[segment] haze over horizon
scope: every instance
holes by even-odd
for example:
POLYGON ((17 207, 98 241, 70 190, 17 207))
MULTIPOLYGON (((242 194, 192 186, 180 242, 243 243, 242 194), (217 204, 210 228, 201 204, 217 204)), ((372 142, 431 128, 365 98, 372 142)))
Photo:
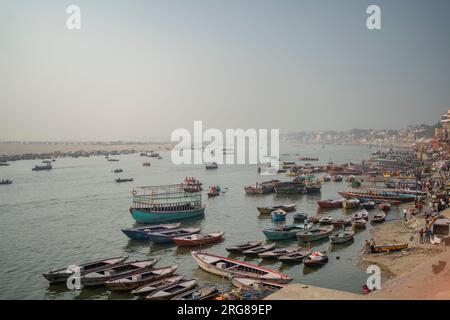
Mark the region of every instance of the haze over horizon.
POLYGON ((338 1, 320 0, 231 0, 227 1, 211 0, 97 1, 75 0, 67 2, 52 0, 38 2, 26 0, 20 2, 0 0, 0 140, 93 141, 169 139, 172 131, 178 128, 192 129, 194 120, 203 120, 205 128, 279 128, 282 133, 302 131, 347 130, 352 128, 397 129, 420 123, 432 125, 438 122, 440 115, 450 108, 450 43, 448 39, 450 28, 450 2, 445 0, 422 1, 418 0, 381 1, 349 0, 338 1), (366 27, 366 7, 371 4, 380 5, 382 13, 382 30, 369 31, 366 27), (81 7, 82 30, 70 31, 66 28, 66 9, 71 3, 81 7))

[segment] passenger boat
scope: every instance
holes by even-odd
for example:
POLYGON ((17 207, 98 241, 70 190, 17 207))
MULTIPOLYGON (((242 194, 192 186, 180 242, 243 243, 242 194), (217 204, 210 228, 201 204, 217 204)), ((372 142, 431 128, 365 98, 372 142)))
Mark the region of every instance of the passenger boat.
POLYGON ((232 277, 231 279, 231 283, 236 287, 242 290, 253 290, 256 288, 261 288, 268 289, 274 292, 279 290, 285 287, 287 285, 274 282, 261 280, 257 280, 248 278, 236 277, 232 277))
POLYGON ((333 220, 334 219, 330 216, 327 216, 323 217, 319 219, 319 223, 323 225, 328 225, 332 224, 333 220))
POLYGON ((338 232, 337 232, 330 235, 329 238, 331 243, 334 244, 340 244, 348 242, 353 240, 355 232, 352 230, 343 230, 338 232))
POLYGON ((270 240, 276 241, 278 240, 282 240, 295 239, 296 235, 297 232, 311 228, 312 226, 311 224, 301 225, 297 225, 293 224, 295 225, 288 225, 277 227, 270 228, 263 230, 264 235, 270 240))
POLYGON ((271 213, 271 217, 273 221, 282 221, 286 220, 286 213, 285 211, 281 209, 277 209, 271 213))
POLYGON ((178 237, 187 236, 199 233, 201 230, 201 228, 178 228, 180 229, 166 230, 168 231, 153 232, 148 234, 148 240, 160 244, 165 244, 174 242, 174 238, 178 237))
POLYGON ((281 209, 282 210, 286 212, 288 212, 295 211, 296 207, 296 204, 291 204, 287 205, 281 205, 270 207, 257 207, 257 211, 258 210, 260 214, 271 214, 273 211, 281 209))
POLYGON ((199 217, 204 217, 205 208, 202 204, 202 196, 200 192, 194 193, 188 193, 180 190, 179 185, 143 187, 133 189, 133 204, 130 210, 132 216, 138 223, 158 223, 170 221, 175 221, 199 217))
POLYGON ((202 288, 194 289, 187 291, 172 298, 170 299, 173 300, 206 300, 211 299, 215 297, 220 294, 219 290, 218 290, 216 285, 211 285, 202 288))
POLYGON ((356 208, 360 205, 360 201, 357 199, 351 199, 343 201, 342 206, 347 209, 356 208))
POLYGON ((271 244, 262 245, 257 247, 246 250, 242 252, 243 255, 250 256, 256 256, 261 253, 264 252, 272 250, 275 246, 276 245, 275 243, 271 243, 271 244))
POLYGON ((360 204, 360 207, 367 210, 370 210, 375 208, 375 202, 373 201, 367 201, 369 202, 364 202, 360 204))
POLYGON ((325 226, 311 229, 303 231, 298 232, 297 235, 297 239, 302 241, 307 242, 317 241, 328 237, 332 232, 335 226, 331 225, 329 226, 325 226))
POLYGON ((197 279, 190 279, 188 280, 183 280, 167 287, 163 288, 162 288, 151 293, 145 297, 145 299, 150 300, 167 300, 182 293, 192 289, 196 287, 197 285, 197 279))
POLYGON ((330 209, 341 208, 343 203, 344 199, 338 199, 336 200, 324 200, 318 201, 318 206, 323 209, 330 209))
POLYGON ((130 182, 134 181, 134 178, 118 178, 114 180, 118 183, 126 182, 130 182))
POLYGON ((385 211, 390 211, 392 206, 391 205, 390 203, 382 203, 378 206, 380 210, 385 211))
POLYGON ((308 257, 312 252, 312 250, 308 249, 300 249, 298 250, 293 252, 289 254, 288 254, 278 257, 278 260, 284 263, 300 263, 302 262, 304 258, 308 257))
POLYGON ((377 189, 354 189, 349 191, 343 192, 339 192, 340 195, 346 198, 367 199, 374 201, 380 201, 384 202, 387 200, 405 202, 411 202, 416 200, 416 194, 410 194, 403 190, 401 192, 389 189, 386 190, 382 189, 381 190, 377 189))
POLYGON ((242 277, 263 280, 272 281, 280 283, 288 283, 293 279, 281 273, 258 266, 242 261, 201 252, 192 251, 191 254, 193 258, 199 266, 201 268, 207 272, 220 276, 227 277, 237 276, 242 277))
POLYGON ((367 219, 368 218, 368 214, 367 210, 363 209, 361 210, 360 210, 352 214, 352 216, 351 216, 353 220, 363 219, 367 219))
POLYGON ((382 211, 378 213, 372 217, 371 222, 374 223, 381 223, 385 221, 386 214, 382 211))
POLYGON ((297 213, 293 215, 294 222, 298 221, 299 222, 304 222, 308 217, 309 216, 305 213, 297 213))
POLYGON ((135 289, 143 286, 144 284, 165 278, 171 275, 177 270, 178 266, 171 266, 167 267, 155 269, 145 270, 120 278, 115 278, 105 282, 107 288, 112 291, 126 291, 135 289))
POLYGON ((305 189, 304 185, 298 183, 292 182, 281 182, 275 186, 275 192, 278 194, 299 194, 305 191, 305 189))
POLYGON ((232 246, 231 247, 227 247, 226 250, 231 253, 240 253, 246 250, 257 247, 261 245, 262 241, 251 241, 247 242, 232 246))
POLYGON ((375 245, 371 250, 372 253, 381 253, 394 251, 398 251, 403 250, 408 248, 408 244, 406 243, 400 243, 398 244, 391 244, 379 245, 375 245))
POLYGON ((150 258, 150 259, 119 264, 114 265, 109 267, 110 268, 90 272, 85 274, 86 275, 81 276, 81 281, 82 285, 87 286, 93 286, 102 285, 106 282, 114 278, 123 277, 136 273, 151 269, 153 265, 157 263, 159 259, 155 258, 150 258))
POLYGON ((131 291, 132 294, 138 296, 145 296, 151 293, 156 291, 170 286, 179 282, 183 280, 184 276, 182 275, 174 275, 149 283, 147 283, 142 286, 135 289, 131 291))
POLYGON ((215 243, 221 241, 223 238, 224 232, 216 232, 218 233, 200 234, 195 234, 186 236, 178 237, 173 238, 173 240, 178 246, 185 247, 189 247, 205 245, 215 243))
POLYGON ((288 247, 280 248, 264 252, 258 254, 259 258, 266 259, 276 259, 280 256, 286 255, 292 253, 301 249, 300 247, 296 246, 291 246, 293 247, 288 247))
POLYGON ((144 240, 148 239, 148 234, 153 232, 157 232, 176 229, 180 227, 181 223, 174 223, 172 224, 164 224, 149 226, 140 227, 134 228, 122 229, 122 232, 130 238, 134 240, 144 240))
POLYGON ((352 219, 349 217, 345 217, 343 218, 339 218, 333 219, 331 223, 336 227, 338 227, 350 225, 352 224, 352 219))
POLYGON ((325 265, 328 261, 328 257, 325 253, 317 252, 313 252, 307 257, 303 260, 303 262, 306 266, 311 267, 319 267, 325 265))
POLYGON ((50 170, 52 169, 52 165, 50 164, 47 164, 43 165, 35 165, 34 169, 33 167, 32 170, 33 171, 39 171, 46 170, 50 170))
POLYGON ((366 227, 367 220, 363 219, 357 219, 353 221, 353 225, 356 227, 354 228, 363 229, 366 227))
POLYGON ((212 169, 218 169, 218 164, 215 162, 209 162, 205 164, 205 168, 209 170, 212 169))
MULTIPOLYGON (((125 262, 128 258, 128 256, 120 256, 122 257, 117 257, 100 260, 90 262, 82 264, 76 264, 80 269, 81 276, 91 272, 98 272, 112 267, 112 266, 121 264, 125 262)), ((42 275, 48 280, 50 284, 66 282, 67 280, 74 272, 69 266, 49 272, 42 275)))
POLYGON ((12 180, 8 179, 3 179, 1 180, 0 181, 0 185, 8 185, 12 184, 12 180))

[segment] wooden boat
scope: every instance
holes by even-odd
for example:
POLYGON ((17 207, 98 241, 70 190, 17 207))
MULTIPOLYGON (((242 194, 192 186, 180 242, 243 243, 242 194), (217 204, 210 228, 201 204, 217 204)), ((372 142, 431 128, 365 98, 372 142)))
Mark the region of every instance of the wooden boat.
POLYGON ((371 222, 374 223, 381 223, 385 221, 386 214, 382 211, 378 213, 371 218, 371 222))
POLYGON ((317 252, 313 252, 307 257, 303 260, 303 262, 306 266, 311 267, 319 267, 325 265, 328 261, 328 257, 325 253, 317 252))
POLYGON ((214 189, 210 189, 207 194, 208 198, 215 197, 220 195, 220 192, 218 190, 214 189))
POLYGON ((321 185, 320 181, 315 181, 317 182, 310 182, 305 184, 305 186, 307 193, 320 193, 321 191, 321 185))
POLYGON ((151 163, 149 162, 146 162, 142 163, 142 166, 146 167, 150 167, 151 165, 151 163))
POLYGON ((285 211, 281 209, 277 209, 271 213, 271 217, 273 221, 282 221, 286 220, 286 213, 285 211))
POLYGON ((401 243, 399 244, 391 244, 379 245, 375 245, 371 250, 372 253, 381 253, 394 251, 398 251, 403 250, 408 248, 408 244, 406 243, 401 243))
POLYGON ((315 224, 319 223, 320 217, 321 216, 308 216, 306 220, 308 223, 312 223, 315 224))
POLYGON ((12 180, 8 179, 4 179, 6 180, 0 180, 0 185, 8 185, 12 184, 12 180))
POLYGON ((298 232, 297 235, 297 239, 306 242, 317 241, 328 237, 332 232, 335 226, 331 225, 329 226, 325 226, 311 229, 303 231, 298 232))
POLYGON ((218 291, 217 286, 213 285, 209 286, 207 286, 202 288, 194 289, 187 291, 172 298, 170 299, 173 300, 206 300, 211 299, 215 297, 220 294, 219 289, 218 291))
POLYGON ((324 200, 318 201, 318 206, 323 209, 333 209, 342 207, 342 205, 344 200, 340 199, 336 199, 338 200, 324 200))
POLYGON ((122 173, 123 171, 123 169, 116 169, 112 171, 115 173, 122 173))
POLYGON ((373 201, 367 201, 369 202, 364 202, 360 204, 360 207, 367 210, 374 209, 375 207, 375 202, 373 201))
POLYGON ((366 227, 367 220, 363 219, 357 219, 353 221, 353 225, 356 227, 354 228, 363 229, 366 227))
POLYGON ((347 209, 356 208, 360 205, 360 201, 357 199, 350 199, 343 201, 342 206, 347 209))
POLYGON ((382 204, 378 204, 380 205, 378 206, 380 210, 385 211, 390 211, 392 206, 391 205, 390 203, 380 203, 382 204))
POLYGON ((333 220, 334 219, 330 216, 327 216, 323 217, 319 219, 319 223, 323 225, 328 225, 332 224, 333 220))
POLYGON ((343 218, 339 218, 333 219, 331 223, 336 227, 338 227, 350 225, 352 224, 352 219, 349 217, 345 217, 343 218))
POLYGON ((297 213, 293 215, 293 217, 294 221, 303 222, 308 218, 308 215, 305 213, 297 213))
POLYGON ((215 162, 209 162, 205 164, 205 168, 208 170, 213 169, 218 169, 218 164, 215 162))
POLYGON ((248 256, 256 256, 260 253, 272 250, 275 246, 276 245, 275 243, 271 243, 271 244, 262 245, 257 247, 246 250, 241 253, 245 255, 248 256))
POLYGON ((189 280, 183 280, 172 285, 162 288, 151 293, 145 297, 145 299, 152 300, 167 300, 171 298, 189 290, 197 286, 197 279, 191 279, 189 280))
POLYGON ((111 280, 105 282, 105 284, 109 290, 116 291, 123 291, 132 290, 143 286, 144 284, 165 278, 171 275, 177 270, 178 266, 171 266, 162 268, 147 270, 124 277, 120 278, 115 278, 111 280))
POLYGON ((154 186, 146 187, 134 188, 132 192, 133 196, 133 204, 130 210, 132 216, 138 223, 150 223, 150 224, 187 219, 199 218, 204 216, 205 207, 202 203, 202 194, 199 192, 191 193, 187 193, 177 184, 175 185, 154 186))
MULTIPOLYGON (((95 261, 77 265, 80 269, 81 276, 91 272, 96 272, 104 270, 112 267, 112 266, 121 264, 125 262, 128 258, 128 256, 120 256, 122 257, 117 257, 100 260, 95 261)), ((73 274, 73 271, 68 267, 63 268, 48 272, 42 275, 48 280, 50 284, 66 282, 69 277, 73 274)))
POLYGON ((280 183, 280 180, 270 180, 272 181, 267 181, 260 183, 258 183, 253 186, 249 186, 244 188, 245 192, 248 194, 267 194, 272 193, 275 191, 274 186, 279 183, 280 183))
POLYGON ((286 205, 281 205, 270 207, 257 207, 257 211, 258 210, 260 214, 271 214, 273 211, 281 209, 282 210, 286 212, 290 212, 295 211, 296 207, 296 204, 290 204, 286 205))
POLYGON ((416 194, 410 194, 410 191, 400 190, 402 191, 397 191, 394 189, 380 189, 382 190, 376 189, 354 189, 349 191, 343 192, 338 193, 345 198, 369 199, 373 201, 381 201, 385 202, 387 200, 391 201, 410 202, 414 201, 416 198, 416 194))
POLYGON ((262 241, 250 241, 248 242, 239 244, 229 247, 226 248, 227 251, 231 253, 240 253, 246 250, 257 247, 261 245, 262 241))
POLYGON ((298 194, 302 193, 305 189, 304 185, 298 183, 292 182, 281 182, 275 186, 275 192, 278 194, 298 194))
POLYGON ((200 234, 194 234, 186 236, 178 237, 173 238, 173 240, 178 246, 185 247, 189 247, 205 245, 218 242, 222 240, 223 238, 224 232, 216 232, 218 233, 200 234))
POLYGON ((114 180, 118 183, 126 182, 130 182, 134 181, 134 178, 118 178, 114 180))
POLYGON ((284 263, 300 263, 302 262, 304 258, 308 257, 312 252, 312 250, 308 249, 300 249, 298 250, 293 252, 289 254, 278 257, 278 260, 284 263))
POLYGON ((153 232, 157 232, 176 229, 180 227, 181 223, 174 223, 172 224, 164 224, 149 226, 134 228, 132 228, 122 229, 122 232, 130 238, 134 240, 144 240, 148 239, 148 234, 153 232))
POLYGON ((355 232, 352 230, 343 230, 330 235, 329 238, 331 243, 334 244, 339 244, 351 241, 355 238, 354 237, 355 232))
POLYGON ((132 294, 139 296, 145 296, 155 291, 165 288, 181 281, 185 277, 182 275, 176 275, 165 278, 149 283, 146 284, 131 291, 132 294))
POLYGON ((342 182, 344 178, 342 175, 337 175, 333 176, 333 182, 342 182))
POLYGON ((363 219, 367 219, 368 218, 368 214, 367 210, 363 209, 361 210, 360 210, 352 214, 351 216, 353 220, 363 219))
POLYGON ((258 266, 242 261, 223 257, 206 253, 192 251, 191 254, 193 258, 199 266, 201 268, 207 272, 220 276, 228 277, 237 276, 255 279, 271 281, 282 283, 288 283, 293 279, 281 273, 258 266))
POLYGON ((113 162, 117 162, 120 160, 118 159, 108 158, 108 160, 106 161, 113 162))
POLYGON ((270 228, 263 230, 264 235, 270 240, 282 240, 295 239, 296 237, 296 233, 302 230, 304 230, 308 229, 312 227, 312 224, 297 225, 295 224, 293 225, 288 225, 277 227, 270 228))
POLYGON ((177 237, 186 236, 196 234, 200 232, 202 228, 178 228, 180 229, 166 230, 168 231, 153 232, 148 234, 148 240, 161 244, 172 243, 174 238, 177 237))
POLYGON ((159 259, 155 258, 150 258, 150 259, 119 264, 110 267, 99 271, 95 271, 87 273, 81 277, 81 281, 82 285, 87 286, 93 286, 102 285, 106 282, 114 278, 123 277, 136 273, 151 269, 153 265, 157 263, 159 259))
POLYGON ((285 287, 287 285, 274 282, 261 280, 257 280, 248 278, 236 277, 232 277, 231 279, 231 283, 236 287, 242 290, 253 290, 256 288, 262 288, 269 289, 274 292, 279 290, 285 287))
POLYGON ((291 246, 293 247, 288 247, 280 248, 264 252, 258 254, 259 258, 266 259, 276 259, 281 256, 289 254, 299 250, 301 248, 297 246, 291 246))
POLYGON ((0 166, 9 166, 10 164, 6 162, 0 162, 0 166))

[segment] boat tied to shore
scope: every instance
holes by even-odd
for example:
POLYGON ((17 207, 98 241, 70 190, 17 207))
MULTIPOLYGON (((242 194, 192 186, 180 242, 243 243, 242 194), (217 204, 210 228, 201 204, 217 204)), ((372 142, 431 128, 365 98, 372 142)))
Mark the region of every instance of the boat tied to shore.
POLYGON ((328 225, 330 226, 322 226, 298 232, 296 235, 298 240, 302 241, 307 242, 317 241, 328 237, 333 231, 334 230, 334 226, 332 225, 328 225))
POLYGON ((35 165, 34 169, 33 167, 32 170, 33 171, 38 171, 51 170, 53 168, 51 164, 47 164, 43 165, 35 165))
POLYGON ((189 193, 179 188, 179 185, 166 185, 164 186, 154 186, 135 188, 133 190, 133 204, 130 210, 132 216, 138 223, 157 223, 171 221, 176 221, 186 219, 195 218, 204 216, 205 207, 202 203, 202 196, 201 192, 189 193))
POLYGON ((295 211, 296 207, 296 204, 290 204, 286 205, 279 205, 271 207, 257 207, 258 212, 263 215, 266 214, 271 214, 273 211, 281 209, 282 210, 286 212, 290 212, 295 211))
POLYGON ((122 229, 122 232, 126 235, 131 239, 136 240, 148 240, 148 236, 150 233, 163 231, 176 229, 180 227, 181 223, 174 223, 172 224, 162 224, 158 225, 148 226, 133 228, 122 229))

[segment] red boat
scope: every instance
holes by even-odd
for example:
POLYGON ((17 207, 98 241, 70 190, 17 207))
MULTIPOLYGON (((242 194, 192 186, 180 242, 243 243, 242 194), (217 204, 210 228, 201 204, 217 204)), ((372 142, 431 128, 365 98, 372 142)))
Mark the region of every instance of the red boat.
POLYGON ((179 246, 185 247, 189 247, 205 245, 213 243, 218 242, 223 239, 224 232, 217 232, 219 233, 201 234, 196 234, 185 236, 177 237, 173 238, 173 241, 179 246))
POLYGON ((318 204, 320 208, 328 209, 329 208, 338 208, 342 207, 342 202, 344 201, 340 199, 338 200, 326 200, 318 201, 318 204))

